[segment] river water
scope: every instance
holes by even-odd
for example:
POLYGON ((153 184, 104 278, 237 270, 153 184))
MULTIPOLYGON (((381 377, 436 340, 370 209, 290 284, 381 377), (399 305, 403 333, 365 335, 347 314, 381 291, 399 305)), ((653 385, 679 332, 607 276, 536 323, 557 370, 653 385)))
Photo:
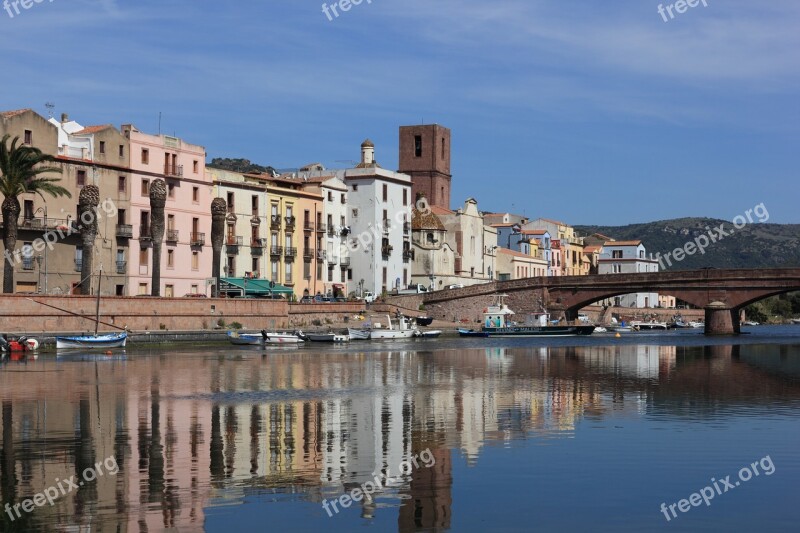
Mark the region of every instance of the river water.
POLYGON ((800 473, 800 327, 756 327, 736 339, 708 339, 694 332, 556 339, 450 339, 351 343, 345 346, 267 349, 230 347, 119 352, 108 355, 75 354, 5 362, 0 368, 2 407, 2 450, 0 455, 3 531, 442 531, 797 531, 800 515, 797 487, 800 473))

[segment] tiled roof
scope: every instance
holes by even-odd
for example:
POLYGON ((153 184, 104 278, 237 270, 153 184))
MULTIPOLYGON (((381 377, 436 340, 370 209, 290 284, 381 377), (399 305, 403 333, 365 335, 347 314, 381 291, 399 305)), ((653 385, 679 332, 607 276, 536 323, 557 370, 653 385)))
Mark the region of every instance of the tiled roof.
POLYGON ((522 231, 521 229, 521 234, 526 235, 543 235, 546 233, 548 233, 547 230, 539 229, 535 229, 529 230, 523 229, 522 231))
POLYGON ((599 252, 602 248, 602 246, 596 245, 592 245, 590 246, 586 246, 584 250, 586 253, 599 252))
POLYGON ((29 111, 33 111, 29 108, 24 108, 26 109, 13 110, 0 112, 0 116, 4 118, 11 118, 15 116, 17 116, 29 111))
POLYGON ((628 241, 614 241, 608 242, 604 245, 609 246, 637 246, 641 244, 642 244, 641 240, 630 240, 628 241))
POLYGON ((567 226, 567 224, 563 222, 552 219, 544 218, 540 218, 536 220, 539 220, 555 224, 567 226))
POLYGON ((91 134, 99 132, 109 128, 113 128, 114 126, 110 124, 106 124, 104 125, 98 125, 88 126, 81 130, 74 133, 76 135, 80 135, 91 134))
POLYGON ((429 208, 434 214, 439 215, 446 215, 455 214, 455 212, 453 211, 440 206, 430 205, 429 208))
POLYGON ((503 248, 498 248, 498 252, 506 255, 510 255, 516 257, 520 257, 527 258, 532 260, 539 259, 528 254, 516 251, 503 248))

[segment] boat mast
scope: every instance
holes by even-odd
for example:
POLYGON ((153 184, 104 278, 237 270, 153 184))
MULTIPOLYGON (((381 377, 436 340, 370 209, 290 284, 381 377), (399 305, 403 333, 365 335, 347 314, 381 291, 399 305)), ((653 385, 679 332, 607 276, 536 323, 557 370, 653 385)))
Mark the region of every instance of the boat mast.
POLYGON ((102 275, 102 265, 99 270, 97 290, 96 307, 95 330, 94 335, 96 338, 98 334, 99 324, 99 320, 100 298, 100 287, 102 275))

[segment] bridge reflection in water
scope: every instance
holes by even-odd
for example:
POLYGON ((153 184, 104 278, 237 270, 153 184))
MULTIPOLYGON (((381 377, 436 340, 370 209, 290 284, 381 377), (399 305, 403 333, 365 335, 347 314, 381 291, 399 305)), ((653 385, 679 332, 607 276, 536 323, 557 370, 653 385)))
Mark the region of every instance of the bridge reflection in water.
POLYGON ((104 476, 12 523, 6 514, 4 530, 49 531, 81 524, 95 531, 158 531, 165 528, 201 530, 211 507, 235 505, 267 490, 313 504, 319 514, 322 499, 332 499, 373 478, 373 472, 390 471, 413 454, 430 449, 437 462, 430 468, 419 468, 384 490, 377 503, 359 503, 362 517, 394 512, 399 530, 444 529, 452 526, 454 476, 453 460, 477 465, 488 446, 511 446, 519 441, 537 439, 545 445, 576 436, 576 426, 584 419, 596 422, 610 416, 668 415, 682 412, 687 401, 700 413, 724 413, 730 406, 800 399, 798 360, 798 347, 771 345, 696 347, 631 345, 570 348, 487 348, 446 351, 347 353, 272 353, 264 358, 251 351, 130 357, 126 360, 65 362, 48 358, 5 365, 0 372, 2 407, 1 487, 3 503, 14 504, 114 454, 120 469, 116 476, 104 476))

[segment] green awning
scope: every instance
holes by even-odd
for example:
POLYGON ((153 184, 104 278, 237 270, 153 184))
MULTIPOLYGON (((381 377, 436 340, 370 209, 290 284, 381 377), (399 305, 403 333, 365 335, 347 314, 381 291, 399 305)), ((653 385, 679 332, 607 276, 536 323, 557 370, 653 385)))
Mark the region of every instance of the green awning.
POLYGON ((293 289, 265 279, 239 278, 220 278, 220 293, 225 294, 230 297, 258 297, 269 298, 273 296, 286 295, 293 294, 293 289))

